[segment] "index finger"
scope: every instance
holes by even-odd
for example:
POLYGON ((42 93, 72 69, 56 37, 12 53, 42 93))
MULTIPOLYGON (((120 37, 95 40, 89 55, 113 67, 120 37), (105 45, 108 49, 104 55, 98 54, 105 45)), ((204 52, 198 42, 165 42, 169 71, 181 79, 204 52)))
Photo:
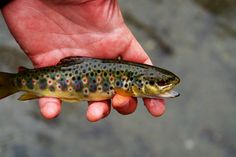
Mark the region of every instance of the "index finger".
MULTIPOLYGON (((125 52, 121 55, 124 60, 132 61, 145 64, 152 65, 152 63, 150 59, 147 54, 146 54, 144 50, 140 45, 135 38, 131 41, 131 42, 129 46, 125 52)), ((165 111, 165 101, 162 99, 154 99, 144 98, 144 103, 147 109, 151 115, 156 116, 154 117, 161 116, 165 111)))

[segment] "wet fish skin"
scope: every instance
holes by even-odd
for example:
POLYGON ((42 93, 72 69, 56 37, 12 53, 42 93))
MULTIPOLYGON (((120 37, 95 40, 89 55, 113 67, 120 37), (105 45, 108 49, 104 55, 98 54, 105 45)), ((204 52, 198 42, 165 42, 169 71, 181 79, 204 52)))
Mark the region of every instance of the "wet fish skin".
POLYGON ((20 68, 20 72, 16 74, 12 74, 0 73, 0 98, 2 98, 19 91, 25 91, 26 93, 21 96, 18 100, 28 100, 43 97, 55 97, 67 101, 72 102, 84 100, 88 101, 97 101, 109 99, 116 93, 126 96, 143 97, 156 98, 172 90, 181 80, 176 75, 171 72, 161 68, 153 66, 132 62, 125 61, 120 59, 102 59, 83 57, 68 57, 61 60, 57 65, 43 68, 33 69, 20 68), (11 83, 2 88, 1 85, 7 80, 11 83), (5 88, 8 87, 8 92, 4 92, 5 88))

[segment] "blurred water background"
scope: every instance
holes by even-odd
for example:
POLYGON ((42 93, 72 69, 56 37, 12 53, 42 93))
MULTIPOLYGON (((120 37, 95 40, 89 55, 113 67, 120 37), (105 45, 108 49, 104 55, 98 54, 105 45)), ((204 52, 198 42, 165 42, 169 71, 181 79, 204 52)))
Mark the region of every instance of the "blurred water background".
MULTIPOLYGON (((62 113, 58 118, 48 121, 43 119, 40 115, 36 101, 21 102, 16 101, 18 94, 9 97, 0 101, 0 157, 63 157, 67 156, 100 157, 119 157, 123 156, 132 157, 200 157, 236 157, 236 82, 236 6, 236 0, 162 0, 119 0, 126 22, 151 58, 154 64, 169 69, 179 75, 182 80, 181 84, 175 89, 182 94, 179 98, 168 100, 166 105, 167 111, 161 118, 152 118, 147 111, 140 100, 136 113, 124 117, 113 110, 109 117, 97 123, 89 123, 85 118, 87 103, 74 104, 64 104, 62 113)), ((2 17, 0 17, 0 71, 16 72, 18 65, 32 67, 31 63, 22 52, 9 32, 2 17)))

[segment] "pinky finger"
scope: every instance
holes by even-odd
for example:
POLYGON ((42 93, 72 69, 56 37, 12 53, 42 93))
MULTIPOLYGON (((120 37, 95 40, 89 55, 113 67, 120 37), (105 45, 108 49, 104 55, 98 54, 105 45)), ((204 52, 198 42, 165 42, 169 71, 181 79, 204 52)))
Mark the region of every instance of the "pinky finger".
POLYGON ((163 99, 153 99, 145 98, 144 101, 144 103, 147 109, 152 116, 157 117, 158 117, 164 114, 165 110, 165 103, 163 99))

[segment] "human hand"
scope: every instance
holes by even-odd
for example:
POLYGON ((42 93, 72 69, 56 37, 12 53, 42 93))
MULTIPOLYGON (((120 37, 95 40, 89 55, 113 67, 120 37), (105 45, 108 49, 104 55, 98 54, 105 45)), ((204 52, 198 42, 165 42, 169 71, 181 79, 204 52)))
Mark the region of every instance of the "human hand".
MULTIPOLYGON (((35 67, 41 67, 53 65, 59 62, 59 60, 68 56, 85 56, 101 58, 116 58, 120 56, 125 60, 148 64, 152 64, 149 58, 130 31, 125 24, 118 6, 117 0, 30 0, 15 0, 3 8, 2 12, 8 26, 13 35, 21 47, 31 60, 35 67)), ((96 102, 89 102, 87 113, 87 117, 89 121, 97 121, 105 117, 109 114, 111 106, 109 100, 96 102)), ((112 106, 120 113, 126 115, 134 112, 137 106, 137 99, 132 97, 126 97, 116 94, 112 99, 112 106)), ((61 111, 61 100, 54 98, 39 98, 39 104, 42 115, 48 119, 56 117, 61 111)), ((154 116, 159 116, 163 114, 165 109, 164 100, 160 99, 144 99, 144 103, 150 113, 154 116)))

